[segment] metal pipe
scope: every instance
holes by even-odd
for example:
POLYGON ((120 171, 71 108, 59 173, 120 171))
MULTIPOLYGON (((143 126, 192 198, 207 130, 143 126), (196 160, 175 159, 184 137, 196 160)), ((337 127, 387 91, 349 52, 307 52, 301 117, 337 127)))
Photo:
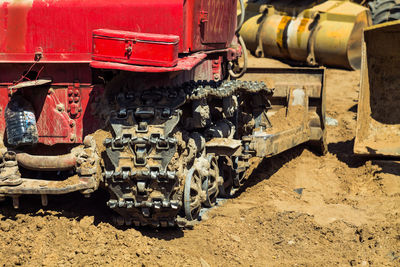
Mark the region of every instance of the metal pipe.
POLYGON ((25 168, 30 170, 41 171, 62 171, 72 169, 76 164, 76 156, 73 154, 68 154, 56 156, 44 156, 32 155, 25 153, 18 153, 16 157, 18 164, 25 168))

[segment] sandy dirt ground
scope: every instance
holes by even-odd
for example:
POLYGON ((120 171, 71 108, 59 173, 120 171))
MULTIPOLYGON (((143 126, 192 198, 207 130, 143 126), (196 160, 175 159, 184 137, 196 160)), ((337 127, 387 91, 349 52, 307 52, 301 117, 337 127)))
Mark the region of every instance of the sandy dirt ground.
MULTIPOLYGON (((297 147, 274 158, 263 161, 244 188, 238 193, 236 198, 227 200, 224 204, 210 211, 202 222, 191 229, 150 229, 116 228, 111 221, 111 213, 105 205, 107 193, 100 191, 87 200, 79 194, 49 198, 49 207, 42 209, 39 197, 21 197, 21 210, 14 211, 10 200, 0 203, 0 265, 7 266, 19 265, 68 266, 106 265, 121 266, 328 266, 400 266, 400 175, 400 165, 379 162, 357 157, 352 154, 356 124, 356 116, 359 80, 359 72, 327 69, 327 116, 338 120, 338 126, 328 126, 329 154, 321 157, 308 150, 306 145, 297 147)), ((266 64, 277 66, 284 65, 276 61, 265 60, 266 64)))

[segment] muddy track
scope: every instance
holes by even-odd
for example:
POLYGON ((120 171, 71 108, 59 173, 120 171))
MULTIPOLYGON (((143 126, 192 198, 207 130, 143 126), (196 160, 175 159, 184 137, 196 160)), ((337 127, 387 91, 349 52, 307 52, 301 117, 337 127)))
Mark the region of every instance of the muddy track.
MULTIPOLYGON (((400 266, 400 176, 400 165, 370 161, 352 155, 355 130, 359 73, 331 69, 327 70, 327 115, 338 121, 338 126, 328 126, 329 153, 325 157, 320 157, 309 151, 306 146, 300 146, 261 163, 249 182, 233 199, 207 213, 205 220, 191 229, 116 228, 111 221, 112 212, 105 205, 108 197, 106 192, 100 191, 87 200, 80 194, 49 198, 49 206, 45 209, 40 207, 40 197, 21 197, 21 210, 14 211, 10 200, 0 203, 0 265, 9 266, 17 265, 100 265, 189 266, 333 266, 400 266)), ((280 62, 265 60, 271 66, 279 66, 280 62)))

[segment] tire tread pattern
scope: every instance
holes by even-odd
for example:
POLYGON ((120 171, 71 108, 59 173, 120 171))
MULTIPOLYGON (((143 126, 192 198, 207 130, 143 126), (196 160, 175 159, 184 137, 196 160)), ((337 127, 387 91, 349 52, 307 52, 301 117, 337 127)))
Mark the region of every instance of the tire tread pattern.
POLYGON ((400 20, 400 3, 396 3, 396 1, 394 0, 377 0, 370 2, 369 5, 371 11, 373 23, 374 25, 379 24, 390 21, 399 20, 400 20))

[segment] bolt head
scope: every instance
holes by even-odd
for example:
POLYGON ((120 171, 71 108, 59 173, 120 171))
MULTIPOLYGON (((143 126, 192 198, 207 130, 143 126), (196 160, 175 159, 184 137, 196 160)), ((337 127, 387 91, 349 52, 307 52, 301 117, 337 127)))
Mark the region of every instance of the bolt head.
POLYGON ((56 107, 57 111, 61 112, 65 111, 65 108, 63 104, 58 104, 56 107))

